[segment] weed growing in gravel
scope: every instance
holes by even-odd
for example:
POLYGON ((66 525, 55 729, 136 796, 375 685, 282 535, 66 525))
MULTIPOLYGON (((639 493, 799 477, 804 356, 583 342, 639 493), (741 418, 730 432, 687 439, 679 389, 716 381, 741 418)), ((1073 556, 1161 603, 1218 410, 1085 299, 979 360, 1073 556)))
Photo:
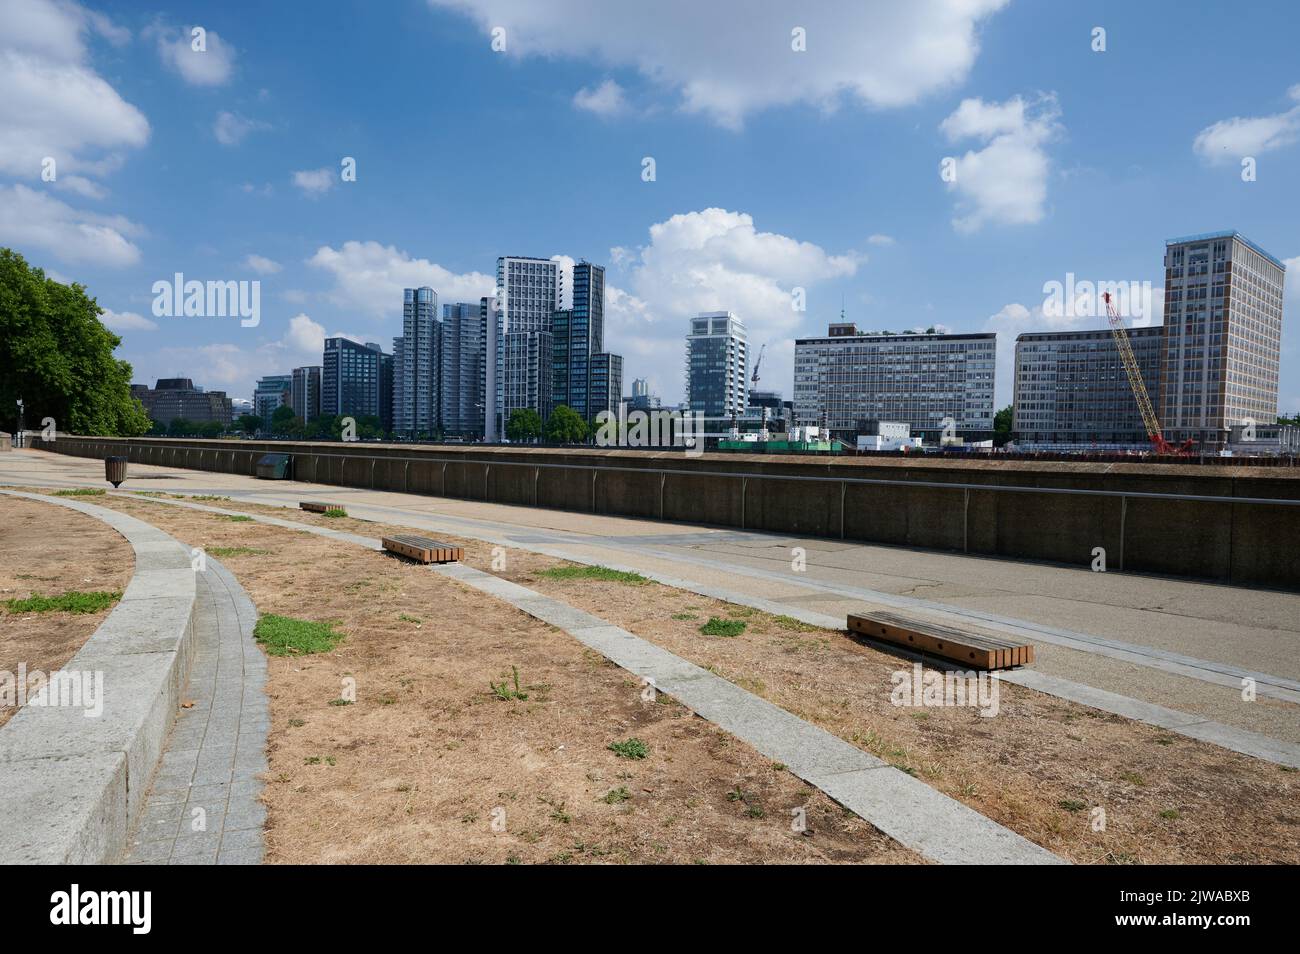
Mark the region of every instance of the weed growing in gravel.
POLYGON ((517 667, 512 666, 513 688, 508 685, 504 679, 500 684, 488 681, 494 697, 501 701, 524 700, 528 699, 528 694, 521 691, 518 671, 517 667))

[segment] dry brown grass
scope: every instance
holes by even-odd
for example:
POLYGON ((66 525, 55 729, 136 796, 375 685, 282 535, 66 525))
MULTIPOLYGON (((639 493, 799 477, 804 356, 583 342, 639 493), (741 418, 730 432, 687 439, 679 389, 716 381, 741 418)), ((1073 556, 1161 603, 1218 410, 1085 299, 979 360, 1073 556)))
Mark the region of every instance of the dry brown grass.
MULTIPOLYGON (((502 576, 593 613, 712 671, 898 766, 1038 844, 1079 863, 1300 863, 1300 773, 1140 723, 1010 684, 1001 684, 999 715, 985 719, 975 709, 894 707, 890 702, 891 674, 912 664, 856 641, 846 633, 786 624, 767 614, 652 583, 640 586, 592 581, 554 580, 536 575, 540 569, 565 564, 552 558, 510 548, 502 576), (737 639, 700 636, 697 627, 711 616, 743 618, 749 626, 737 639), (1093 831, 1093 809, 1105 811, 1105 829, 1093 831)), ((264 513, 376 537, 410 528, 350 519, 334 519, 238 502, 218 506, 264 513)), ((439 535, 448 542, 465 548, 465 563, 492 571, 492 545, 439 535)), ((1288 705, 1263 698, 1256 705, 1288 705)))
MULTIPOLYGON (((742 743, 662 696, 646 702, 640 682, 567 635, 507 606, 406 561, 306 534, 137 500, 112 499, 108 504, 146 519, 193 546, 253 547, 268 553, 223 558, 262 612, 333 622, 347 637, 328 655, 268 658, 272 724, 265 802, 268 806, 268 861, 286 863, 792 862, 915 863, 916 856, 742 743), (634 736, 650 746, 644 761, 621 759, 606 746, 634 736), (526 700, 496 699, 488 683, 510 681, 516 666, 526 700), (804 807, 812 835, 792 833, 790 810, 804 807), (346 679, 355 679, 356 704, 330 705, 345 696, 346 679), (630 798, 613 805, 601 799, 621 788, 630 798), (506 830, 492 830, 499 816, 506 830)), ((321 525, 379 535, 375 524, 319 517, 321 525)))
MULTIPOLYGON (((114 530, 94 518, 59 505, 0 495, 0 601, 38 596, 55 596, 71 591, 121 592, 129 582, 134 570, 134 553, 129 543, 114 530)), ((16 675, 21 664, 29 671, 54 672, 69 661, 112 610, 85 614, 54 612, 13 614, 0 604, 0 671, 16 675)), ((0 704, 0 726, 9 720, 18 708, 0 704)))

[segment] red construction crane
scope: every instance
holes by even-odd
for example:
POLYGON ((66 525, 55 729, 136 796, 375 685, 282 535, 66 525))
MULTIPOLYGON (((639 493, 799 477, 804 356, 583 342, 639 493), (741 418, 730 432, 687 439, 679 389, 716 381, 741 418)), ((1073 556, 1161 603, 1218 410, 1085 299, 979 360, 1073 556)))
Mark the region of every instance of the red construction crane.
POLYGON ((1162 430, 1151 401, 1122 319, 1115 308, 1110 292, 1104 292, 1102 297, 1106 305, 1109 324, 1118 349, 1148 435, 1155 453, 1161 455, 1186 455, 1191 452, 1194 442, 1190 439, 1178 446, 1171 444, 1163 437, 1162 430))

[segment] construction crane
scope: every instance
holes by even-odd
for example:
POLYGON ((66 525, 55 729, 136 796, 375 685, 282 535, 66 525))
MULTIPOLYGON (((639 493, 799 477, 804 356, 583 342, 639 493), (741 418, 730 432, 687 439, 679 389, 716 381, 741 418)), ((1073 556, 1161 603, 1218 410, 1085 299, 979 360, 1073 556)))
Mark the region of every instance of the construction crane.
POLYGON ((762 359, 765 352, 766 345, 765 343, 761 346, 759 354, 756 360, 751 379, 751 389, 755 388, 758 384, 760 379, 759 374, 762 359))
POLYGON ((1194 442, 1190 439, 1177 447, 1166 441, 1143 379, 1130 341, 1122 319, 1115 308, 1111 292, 1104 292, 1102 296, 1106 306, 1108 321, 1125 369, 1132 390, 1138 405, 1148 437, 1156 454, 1165 455, 1174 454, 1185 455, 1190 453, 1194 442))

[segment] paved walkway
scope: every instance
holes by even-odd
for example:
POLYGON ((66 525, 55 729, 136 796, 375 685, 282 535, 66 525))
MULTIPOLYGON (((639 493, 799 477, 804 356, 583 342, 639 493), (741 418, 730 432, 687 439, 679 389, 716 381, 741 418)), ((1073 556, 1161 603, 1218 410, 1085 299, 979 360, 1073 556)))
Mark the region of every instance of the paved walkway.
MULTIPOLYGON (((951 864, 1063 864, 1067 861, 857 747, 686 660, 596 616, 506 580, 458 563, 431 568, 437 573, 502 600, 533 617, 554 625, 774 760, 785 764, 789 771, 830 796, 903 845, 936 862, 951 864)), ((244 514, 259 522, 350 542, 375 550, 382 549, 381 540, 260 514, 244 514)), ((180 804, 170 800, 158 813, 178 852, 185 836, 180 804)), ((145 498, 156 504, 233 515, 243 512, 179 500, 145 498)))
POLYGON ((130 864, 257 864, 262 861, 265 808, 257 800, 264 784, 257 777, 267 770, 266 743, 269 730, 268 700, 264 692, 267 660, 252 638, 258 613, 247 595, 231 573, 212 557, 206 557, 206 570, 196 574, 198 590, 194 622, 195 651, 183 699, 176 720, 153 779, 137 827, 130 836, 124 862, 130 864))

